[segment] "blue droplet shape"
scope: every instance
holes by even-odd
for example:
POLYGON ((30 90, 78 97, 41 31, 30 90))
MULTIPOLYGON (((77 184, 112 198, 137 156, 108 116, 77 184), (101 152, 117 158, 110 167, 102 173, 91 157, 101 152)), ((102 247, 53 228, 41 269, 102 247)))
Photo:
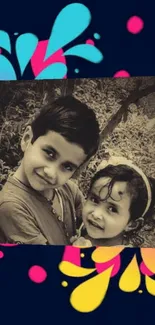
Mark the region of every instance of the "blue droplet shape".
POLYGON ((16 75, 13 67, 9 60, 2 55, 0 55, 0 80, 5 80, 3 81, 10 80, 16 80, 16 75))
POLYGON ((66 56, 69 55, 74 55, 85 59, 91 62, 96 63, 100 63, 103 59, 103 55, 95 46, 88 44, 82 44, 75 46, 63 53, 65 54, 62 54, 66 56))
POLYGON ((65 64, 61 63, 55 63, 53 64, 52 64, 46 68, 42 71, 41 72, 35 79, 37 80, 40 79, 38 80, 47 79, 63 79, 67 73, 67 66, 65 64))
POLYGON ((2 48, 9 52, 11 55, 11 45, 10 38, 7 32, 0 30, 0 48, 2 48))
POLYGON ((58 15, 54 23, 51 34, 50 36, 44 61, 54 53, 75 39, 87 28, 90 23, 91 19, 91 15, 89 10, 85 5, 78 3, 75 3, 68 5, 64 8, 61 11, 58 15))
POLYGON ((79 73, 79 69, 77 67, 75 70, 75 73, 79 73))
POLYGON ((18 32, 14 32, 14 34, 15 36, 19 34, 18 32))
POLYGON ((16 53, 20 68, 20 70, 22 75, 24 71, 34 52, 37 46, 38 42, 38 38, 33 34, 30 33, 26 33, 19 36, 16 41, 16 53))
POLYGON ((98 40, 99 39, 101 38, 100 34, 96 33, 94 33, 94 38, 98 40))

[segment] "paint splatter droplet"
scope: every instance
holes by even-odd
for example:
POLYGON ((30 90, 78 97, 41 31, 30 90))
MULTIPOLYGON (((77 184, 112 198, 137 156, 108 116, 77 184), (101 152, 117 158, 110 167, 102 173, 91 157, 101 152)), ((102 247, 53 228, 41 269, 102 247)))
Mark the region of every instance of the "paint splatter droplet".
POLYGON ((0 258, 3 258, 4 256, 4 254, 1 250, 0 252, 0 258))
POLYGON ((130 33, 134 34, 137 34, 141 32, 144 26, 144 22, 140 17, 136 16, 132 16, 132 18, 131 16, 127 22, 127 29, 130 33))
POLYGON ((15 36, 19 34, 20 33, 16 32, 14 34, 15 36))
POLYGON ((82 253, 79 255, 83 258, 85 255, 86 254, 82 253))
POLYGON ((79 69, 75 69, 75 73, 79 73, 79 69))
POLYGON ((94 47, 95 44, 93 40, 92 39, 88 39, 86 42, 86 44, 93 45, 94 47))
POLYGON ((138 293, 142 294, 143 292, 143 290, 139 290, 138 293))
POLYGON ((60 284, 64 287, 67 287, 68 286, 68 282, 66 281, 64 281, 60 284))
POLYGON ((40 266, 36 265, 35 265, 30 268, 28 273, 29 277, 32 281, 36 283, 40 283, 44 282, 47 277, 47 274, 44 268, 40 266))
POLYGON ((125 70, 119 70, 121 71, 117 71, 114 75, 114 78, 121 78, 119 77, 125 78, 130 77, 130 74, 125 70))
POLYGON ((96 33, 94 33, 94 38, 98 40, 99 39, 101 38, 100 34, 96 33))

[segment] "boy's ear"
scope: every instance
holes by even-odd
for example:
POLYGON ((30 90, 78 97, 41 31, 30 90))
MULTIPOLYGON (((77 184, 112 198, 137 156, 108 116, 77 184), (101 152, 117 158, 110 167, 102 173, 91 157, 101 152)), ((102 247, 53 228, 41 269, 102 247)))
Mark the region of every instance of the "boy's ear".
POLYGON ((21 148, 24 153, 26 149, 27 149, 31 142, 33 137, 33 134, 31 126, 27 126, 24 132, 21 142, 21 148))
POLYGON ((129 232, 133 230, 137 230, 139 228, 140 230, 141 226, 142 228, 144 224, 144 220, 141 216, 141 218, 136 219, 138 220, 133 220, 128 223, 125 229, 125 232, 129 232))

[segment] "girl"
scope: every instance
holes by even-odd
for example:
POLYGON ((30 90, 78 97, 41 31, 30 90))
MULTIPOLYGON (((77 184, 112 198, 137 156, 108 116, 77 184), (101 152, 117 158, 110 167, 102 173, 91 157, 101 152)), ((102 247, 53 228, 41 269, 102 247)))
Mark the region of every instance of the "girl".
POLYGON ((112 157, 107 161, 103 161, 98 167, 97 172, 92 179, 86 202, 83 209, 83 222, 80 228, 79 234, 76 238, 72 238, 73 246, 108 246, 127 245, 130 237, 133 236, 133 246, 140 246, 143 241, 137 241, 140 237, 135 235, 139 229, 140 230, 143 225, 145 220, 153 213, 153 208, 155 204, 155 180, 151 179, 148 179, 141 169, 136 166, 130 161, 122 157, 112 157))

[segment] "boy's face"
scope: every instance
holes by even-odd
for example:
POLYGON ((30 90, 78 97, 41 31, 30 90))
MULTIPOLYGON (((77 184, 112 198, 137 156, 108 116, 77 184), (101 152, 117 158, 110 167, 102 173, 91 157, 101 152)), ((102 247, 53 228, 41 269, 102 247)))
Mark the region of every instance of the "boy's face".
POLYGON ((31 127, 28 127, 23 137, 21 144, 22 149, 24 153, 24 157, 22 163, 22 175, 24 182, 30 185, 34 189, 38 191, 43 191, 59 187, 66 183, 71 177, 79 166, 83 163, 86 158, 84 151, 81 147, 75 144, 69 142, 62 136, 58 133, 53 131, 48 131, 46 135, 40 136, 32 145, 31 141, 33 137, 31 127))
POLYGON ((111 196, 107 200, 103 201, 106 196, 107 196, 108 192, 108 184, 111 179, 107 177, 102 177, 95 182, 83 209, 83 220, 87 230, 89 236, 95 239, 101 239, 112 238, 122 233, 125 229, 129 221, 130 217, 130 213, 129 211, 131 202, 131 198, 127 190, 127 182, 116 182, 113 186, 111 196))

